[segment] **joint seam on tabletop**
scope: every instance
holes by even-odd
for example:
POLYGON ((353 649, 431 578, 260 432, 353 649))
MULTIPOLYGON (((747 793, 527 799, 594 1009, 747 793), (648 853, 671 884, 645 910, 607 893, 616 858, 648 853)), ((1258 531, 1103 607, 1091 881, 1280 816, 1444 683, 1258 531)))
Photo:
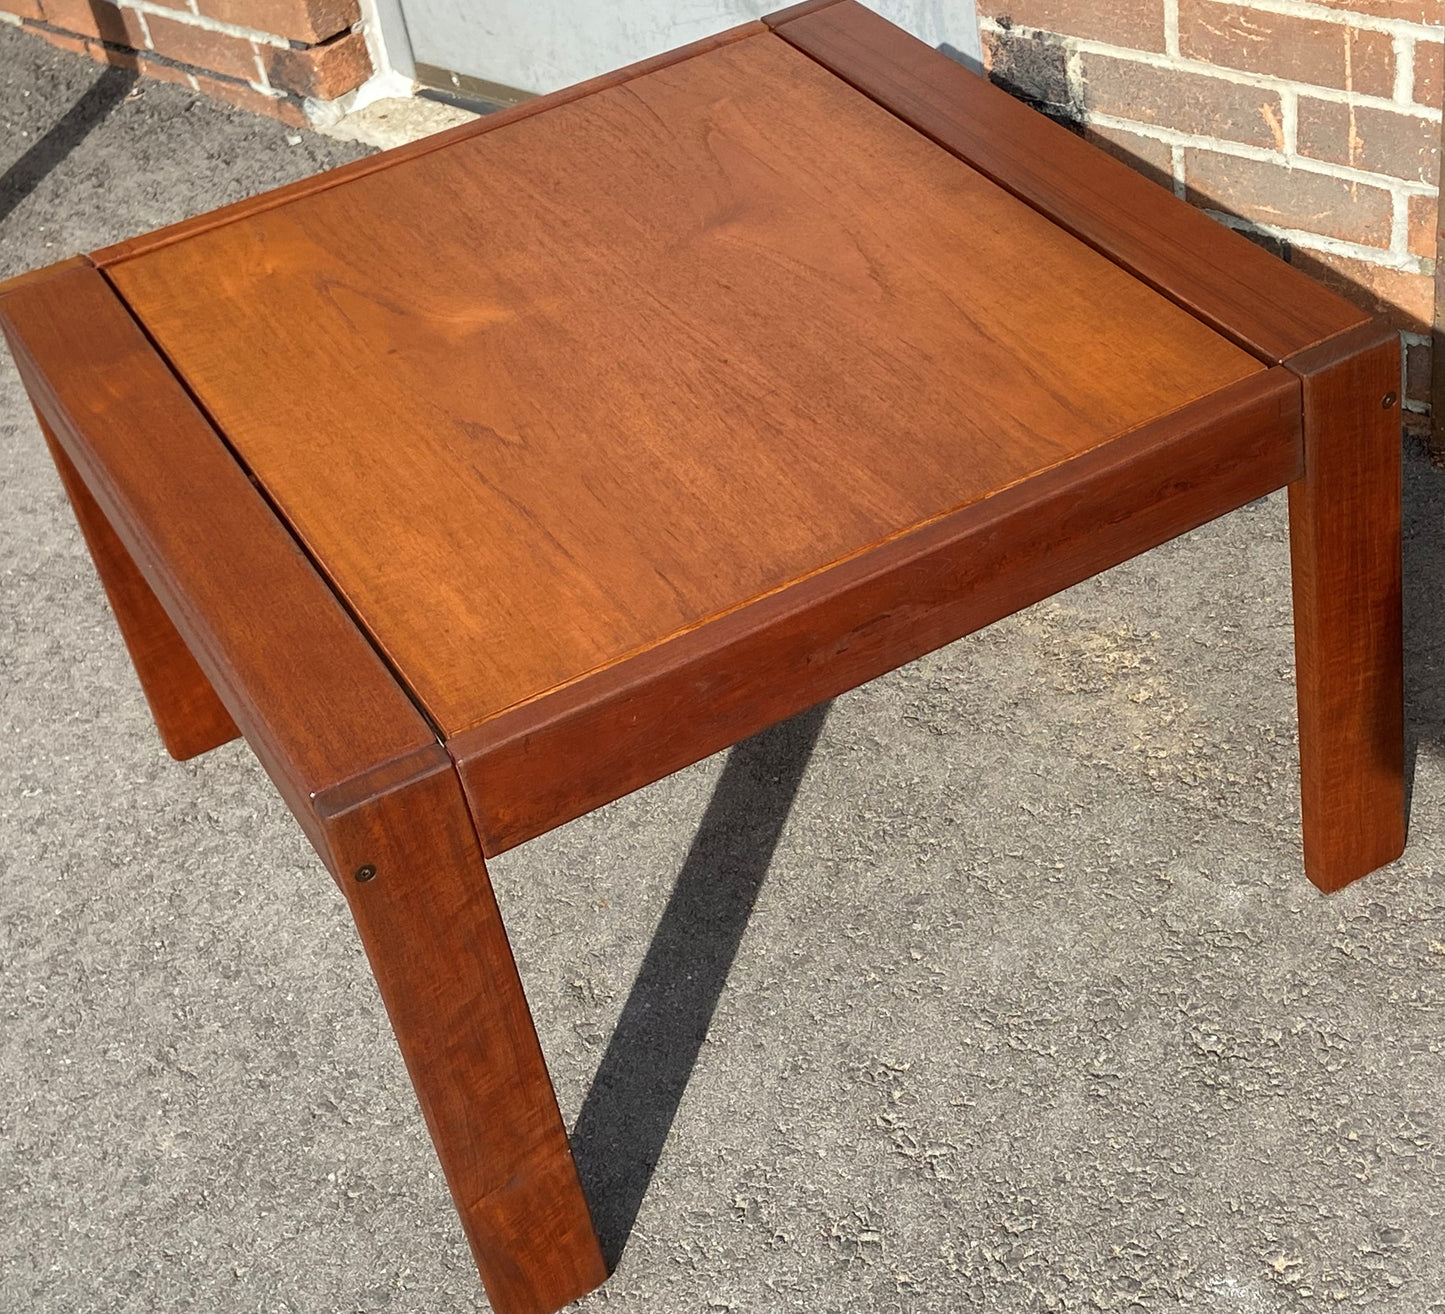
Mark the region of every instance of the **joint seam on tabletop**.
POLYGON ((445 739, 438 726, 404 679, 388 655, 282 510, 230 440, 215 416, 193 390, 111 277, 106 266, 97 266, 98 272, 144 336, 152 351, 211 427, 229 454, 263 500, 277 523, 297 547, 317 577, 325 586, 388 671, 392 679, 412 704, 440 743, 445 739))

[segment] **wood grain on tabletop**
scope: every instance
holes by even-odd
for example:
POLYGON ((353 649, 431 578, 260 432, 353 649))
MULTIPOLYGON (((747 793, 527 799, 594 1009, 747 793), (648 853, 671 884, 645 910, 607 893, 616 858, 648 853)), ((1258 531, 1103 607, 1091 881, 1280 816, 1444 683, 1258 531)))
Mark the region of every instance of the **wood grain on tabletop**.
POLYGON ((500 852, 793 714, 1003 617, 1298 478, 1303 469, 1298 379, 1276 366, 1002 491, 612 667, 588 675, 536 704, 523 705, 449 741, 487 853, 500 852))
POLYGON ((744 39, 483 135, 111 266, 107 272, 444 732, 449 735, 1095 446, 1262 369, 1252 358, 769 33, 744 39))
POLYGON ((853 0, 839 0, 807 13, 770 15, 778 35, 1149 283, 1272 363, 1369 319, 1367 314, 1135 171, 853 0))

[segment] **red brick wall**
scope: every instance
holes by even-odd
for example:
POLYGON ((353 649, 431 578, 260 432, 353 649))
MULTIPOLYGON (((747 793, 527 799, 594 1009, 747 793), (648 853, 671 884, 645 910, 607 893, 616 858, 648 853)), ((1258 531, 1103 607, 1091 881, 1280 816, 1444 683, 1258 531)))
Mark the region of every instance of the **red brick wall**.
POLYGON ((1437 216, 1445 0, 1024 0, 978 0, 987 62, 992 78, 1064 120, 1232 227, 1243 231, 1401 328, 1408 358, 1402 395, 1418 424, 1428 408, 1437 216))
POLYGON ((308 121, 308 111, 355 88, 371 74, 371 64, 362 33, 354 29, 360 18, 357 0, 117 0, 0 0, 0 18, 20 25, 56 45, 86 53, 101 62, 135 68, 144 75, 176 82, 233 104, 299 125, 308 121))

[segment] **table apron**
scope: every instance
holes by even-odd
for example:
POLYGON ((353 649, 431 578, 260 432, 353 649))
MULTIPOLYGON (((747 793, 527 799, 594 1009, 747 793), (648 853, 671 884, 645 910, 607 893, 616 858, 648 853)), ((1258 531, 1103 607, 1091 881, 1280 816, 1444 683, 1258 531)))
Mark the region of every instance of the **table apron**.
POLYGON ((517 708, 448 740, 487 854, 492 856, 1021 609, 1297 479, 1303 471, 1300 384, 1292 372, 1276 366, 1010 488, 517 708))

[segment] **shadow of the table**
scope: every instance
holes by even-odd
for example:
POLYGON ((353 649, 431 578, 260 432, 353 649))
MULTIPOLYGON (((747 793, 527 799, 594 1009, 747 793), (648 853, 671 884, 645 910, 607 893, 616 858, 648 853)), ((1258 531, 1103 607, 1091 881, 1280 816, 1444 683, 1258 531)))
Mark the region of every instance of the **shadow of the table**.
POLYGON ((731 751, 570 1137, 574 1154, 609 1269, 618 1263, 656 1166, 827 713, 824 703, 736 745, 731 751))
MULTIPOLYGON (((826 703, 737 745, 732 750, 574 1128, 572 1147, 609 1267, 618 1263, 656 1166, 827 713, 826 703)), ((1405 637, 1407 721, 1407 768, 1411 782, 1418 751, 1445 751, 1445 476, 1414 442, 1407 444, 1404 480, 1405 637)))

